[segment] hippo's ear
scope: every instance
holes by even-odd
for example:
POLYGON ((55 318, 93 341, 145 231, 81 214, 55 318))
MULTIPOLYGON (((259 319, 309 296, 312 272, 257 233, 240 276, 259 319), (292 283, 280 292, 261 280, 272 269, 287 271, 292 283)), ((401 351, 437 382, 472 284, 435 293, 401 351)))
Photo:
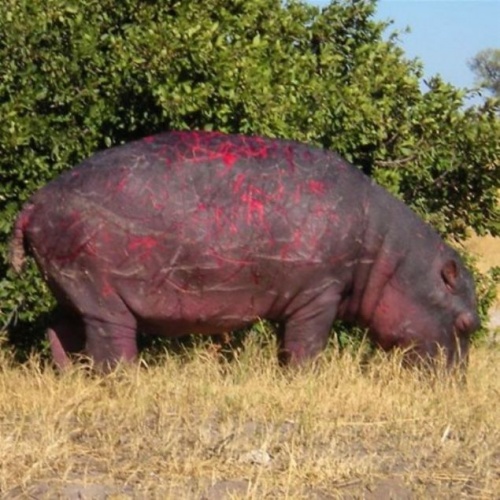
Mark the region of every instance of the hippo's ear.
POLYGON ((447 287, 450 291, 454 291, 456 288, 456 283, 458 276, 459 271, 458 266, 455 260, 448 260, 444 265, 441 271, 441 275, 444 282, 447 287))

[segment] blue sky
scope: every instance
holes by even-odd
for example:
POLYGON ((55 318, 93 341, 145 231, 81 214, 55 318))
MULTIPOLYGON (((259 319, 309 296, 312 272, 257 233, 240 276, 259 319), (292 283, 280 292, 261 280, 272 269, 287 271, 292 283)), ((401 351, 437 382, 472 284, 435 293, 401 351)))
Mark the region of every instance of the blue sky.
MULTIPOLYGON (((400 35, 400 44, 409 58, 417 57, 423 61, 426 78, 438 74, 456 87, 474 87, 474 75, 467 66, 467 61, 481 50, 489 47, 500 48, 500 0, 379 0, 376 19, 393 19, 394 23, 389 29, 402 31, 407 25, 412 32, 400 35)), ((311 4, 323 6, 330 2, 323 0, 310 0, 311 4)))

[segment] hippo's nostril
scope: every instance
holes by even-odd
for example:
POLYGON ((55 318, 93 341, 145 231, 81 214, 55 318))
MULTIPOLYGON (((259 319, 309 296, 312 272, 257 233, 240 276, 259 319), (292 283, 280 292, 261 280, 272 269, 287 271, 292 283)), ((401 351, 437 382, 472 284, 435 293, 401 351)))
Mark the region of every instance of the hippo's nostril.
POLYGON ((455 327, 459 332, 464 333, 469 333, 479 329, 480 325, 479 317, 475 314, 468 312, 461 312, 455 321, 455 327))

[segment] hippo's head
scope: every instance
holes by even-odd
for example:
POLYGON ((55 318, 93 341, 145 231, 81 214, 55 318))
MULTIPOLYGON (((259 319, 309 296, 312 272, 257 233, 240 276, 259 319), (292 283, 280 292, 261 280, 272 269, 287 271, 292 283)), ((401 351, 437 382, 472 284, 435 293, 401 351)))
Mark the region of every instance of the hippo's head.
POLYGON ((387 280, 381 289, 369 322, 370 333, 374 341, 386 350, 396 347, 407 349, 409 359, 436 359, 441 352, 445 355, 449 367, 466 362, 468 355, 470 336, 479 326, 479 322, 474 284, 471 274, 465 267, 457 253, 441 242, 436 245, 416 245, 401 258, 391 259, 389 253, 388 260, 396 263, 385 268, 393 271, 386 274, 387 280))

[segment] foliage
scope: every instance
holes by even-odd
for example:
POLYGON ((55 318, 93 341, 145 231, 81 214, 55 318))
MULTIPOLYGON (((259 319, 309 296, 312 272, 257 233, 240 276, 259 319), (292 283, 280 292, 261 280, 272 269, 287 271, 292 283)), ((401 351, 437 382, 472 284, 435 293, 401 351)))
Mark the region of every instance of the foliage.
POLYGON ((88 0, 80 3, 73 0, 8 0, 0 3, 0 251, 0 312, 2 324, 17 318, 22 329, 50 307, 51 301, 32 268, 18 281, 8 269, 6 248, 15 214, 31 193, 61 172, 99 149, 162 130, 200 128, 292 138, 335 149, 412 206, 445 236, 459 240, 469 227, 480 233, 499 233, 497 195, 499 184, 500 131, 497 101, 489 100, 481 107, 464 109, 465 93, 434 77, 425 93, 420 89, 421 63, 405 59, 395 34, 384 40, 385 23, 373 21, 375 1, 337 1, 322 10, 293 0, 208 0, 204 2, 133 0, 88 0))
POLYGON ((489 48, 481 51, 473 57, 469 64, 472 71, 476 74, 479 86, 488 89, 492 94, 498 98, 500 98, 500 49, 489 48))

